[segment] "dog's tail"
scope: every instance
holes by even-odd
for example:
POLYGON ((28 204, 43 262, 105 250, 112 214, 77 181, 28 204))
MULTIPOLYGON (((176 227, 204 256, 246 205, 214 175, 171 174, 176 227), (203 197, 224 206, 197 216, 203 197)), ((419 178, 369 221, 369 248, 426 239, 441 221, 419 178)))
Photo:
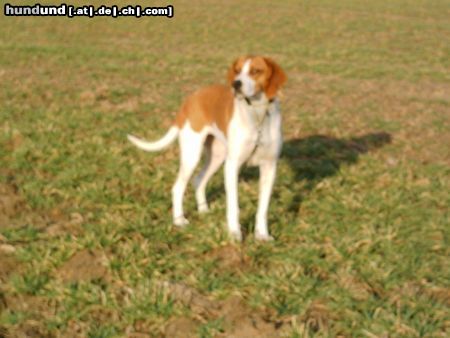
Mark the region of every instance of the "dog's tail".
POLYGON ((164 149, 174 142, 177 137, 179 133, 179 128, 173 125, 168 131, 162 138, 157 141, 153 142, 149 142, 138 138, 132 135, 128 134, 127 137, 129 141, 142 150, 150 152, 163 150, 164 149))

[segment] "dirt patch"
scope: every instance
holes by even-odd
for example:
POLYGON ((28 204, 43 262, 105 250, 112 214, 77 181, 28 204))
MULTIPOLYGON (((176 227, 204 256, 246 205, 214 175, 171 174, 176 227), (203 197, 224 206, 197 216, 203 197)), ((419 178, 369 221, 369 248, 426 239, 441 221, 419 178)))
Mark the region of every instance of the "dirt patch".
POLYGON ((67 262, 62 265, 58 271, 58 275, 64 282, 73 282, 88 281, 100 279, 108 280, 108 271, 106 265, 106 256, 99 251, 83 250, 74 254, 67 262))
POLYGON ((87 312, 86 313, 85 317, 81 317, 81 319, 88 319, 91 321, 99 323, 117 322, 120 320, 120 316, 118 312, 114 309, 109 308, 103 305, 96 304, 91 306, 90 306, 87 312))
POLYGON ((76 224, 75 224, 68 222, 69 223, 64 223, 54 224, 48 225, 45 229, 45 233, 50 237, 56 237, 63 236, 69 234, 73 236, 79 236, 82 232, 82 227, 76 224))
MULTIPOLYGON (((287 327, 287 321, 279 319, 274 319, 272 315, 266 312, 250 308, 240 296, 233 296, 221 302, 211 300, 194 289, 183 284, 177 283, 163 282, 161 285, 174 301, 177 301, 190 308, 195 316, 201 318, 206 321, 216 320, 220 320, 221 324, 221 333, 216 337, 233 337, 237 338, 252 337, 279 337, 283 329, 287 327)), ((168 324, 165 329, 165 335, 168 337, 177 337, 174 332, 182 332, 185 330, 194 333, 198 326, 197 322, 191 319, 183 317, 175 319, 168 324)), ((183 337, 189 337, 189 335, 184 334, 183 337)))
POLYGON ((274 337, 279 337, 281 333, 281 329, 284 323, 282 320, 274 320, 267 314, 250 308, 240 296, 233 296, 222 302, 218 318, 222 318, 223 322, 224 336, 236 338, 257 337, 265 338, 274 337))
MULTIPOLYGON (((134 337, 138 338, 156 337, 155 333, 158 332, 158 337, 161 337, 163 329, 160 325, 153 320, 148 318, 142 318, 135 320, 132 326, 130 326, 126 329, 127 333, 127 337, 134 337)), ((170 320, 166 327, 172 322, 170 320)))
POLYGON ((7 254, 13 254, 16 250, 16 248, 12 245, 4 243, 5 244, 0 244, 0 254, 4 255, 7 254))
POLYGON ((26 321, 15 327, 9 330, 9 334, 5 337, 32 338, 50 338, 55 337, 45 326, 45 324, 35 320, 26 320, 26 321))
POLYGON ((13 273, 18 271, 20 267, 20 263, 12 256, 1 253, 0 266, 0 281, 4 281, 13 273))
POLYGON ((222 246, 212 250, 212 251, 207 254, 214 259, 216 263, 219 268, 237 270, 241 270, 247 267, 250 260, 248 256, 243 252, 243 250, 230 244, 228 245, 222 246))
POLYGON ((68 206, 63 204, 50 210, 45 216, 47 223, 46 227, 44 231, 50 237, 54 237, 63 236, 69 234, 73 236, 80 236, 83 232, 82 224, 84 223, 85 219, 81 214, 77 213, 71 213, 69 216, 64 210, 68 209, 68 206))
POLYGON ((182 283, 172 283, 167 281, 159 283, 158 287, 162 289, 164 293, 168 294, 169 297, 178 302, 189 308, 196 313, 207 317, 215 314, 219 308, 219 305, 200 293, 196 290, 182 283))
POLYGON ((23 207, 24 203, 23 199, 19 195, 16 187, 12 185, 6 184, 0 184, 0 228, 7 227, 11 227, 11 221, 14 216, 18 214, 19 210, 23 207))
POLYGON ((199 323, 187 317, 181 317, 173 319, 169 322, 165 329, 165 337, 170 338, 191 338, 197 337, 197 330, 199 323))
POLYGON ((39 317, 52 317, 58 313, 58 302, 54 299, 38 296, 20 294, 12 295, 4 294, 3 300, 4 308, 16 312, 24 312, 31 313, 39 317))
POLYGON ((67 325, 59 337, 68 337, 79 338, 83 338, 87 337, 87 333, 89 329, 88 324, 84 322, 77 320, 72 319, 68 321, 67 325))
MULTIPOLYGON (((63 205, 48 211, 41 211, 31 210, 22 196, 20 196, 18 187, 14 183, 14 176, 8 170, 0 170, 0 174, 8 178, 8 183, 0 183, 0 228, 6 228, 21 227, 27 224, 32 224, 35 229, 46 232, 51 237, 69 234, 77 236, 82 233, 82 229, 81 225, 85 220, 80 214, 74 213, 68 215, 63 211, 68 205, 63 205)), ((0 242, 3 246, 0 249, 3 252, 13 248, 6 246, 2 243, 7 241, 0 237, 0 242)))
POLYGON ((126 337, 129 338, 151 338, 152 336, 150 334, 138 332, 130 332, 132 333, 128 333, 126 337))

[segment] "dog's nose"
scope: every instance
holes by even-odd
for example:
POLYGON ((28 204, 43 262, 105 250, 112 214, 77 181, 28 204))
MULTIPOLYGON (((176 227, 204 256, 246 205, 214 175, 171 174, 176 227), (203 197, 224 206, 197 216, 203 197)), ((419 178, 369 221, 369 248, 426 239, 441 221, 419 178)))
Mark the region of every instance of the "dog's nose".
POLYGON ((233 81, 232 85, 235 90, 238 91, 240 90, 242 86, 242 82, 240 80, 236 80, 234 81, 233 81))

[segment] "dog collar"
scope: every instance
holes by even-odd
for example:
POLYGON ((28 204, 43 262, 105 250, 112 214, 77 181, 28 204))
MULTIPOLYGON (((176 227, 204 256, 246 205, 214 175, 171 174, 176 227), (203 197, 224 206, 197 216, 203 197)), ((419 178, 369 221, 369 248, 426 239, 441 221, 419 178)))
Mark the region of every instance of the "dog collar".
MULTIPOLYGON (((252 106, 252 100, 249 98, 245 96, 244 95, 244 99, 249 106, 252 106)), ((268 100, 267 103, 270 104, 274 102, 275 100, 275 98, 272 98, 268 100)))

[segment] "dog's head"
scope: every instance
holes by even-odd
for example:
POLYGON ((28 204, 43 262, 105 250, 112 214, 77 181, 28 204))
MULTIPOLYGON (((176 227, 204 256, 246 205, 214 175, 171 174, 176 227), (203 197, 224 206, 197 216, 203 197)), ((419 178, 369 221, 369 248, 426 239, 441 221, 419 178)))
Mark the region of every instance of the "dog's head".
POLYGON ((269 100, 273 99, 276 95, 279 89, 286 81, 287 77, 281 67, 270 58, 258 56, 242 56, 235 60, 228 72, 228 82, 233 88, 236 95, 240 95, 249 98, 257 96, 263 92, 269 100))

